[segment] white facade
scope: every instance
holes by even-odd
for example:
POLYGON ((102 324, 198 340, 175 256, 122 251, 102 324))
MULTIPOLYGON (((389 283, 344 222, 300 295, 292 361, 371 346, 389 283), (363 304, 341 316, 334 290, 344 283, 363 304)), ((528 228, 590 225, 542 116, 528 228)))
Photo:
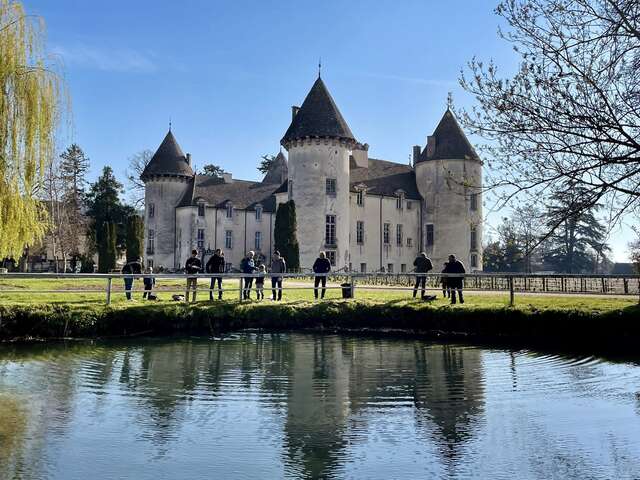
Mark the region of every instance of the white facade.
POLYGON ((193 174, 189 155, 183 154, 170 131, 143 174, 147 211, 145 223, 146 264, 171 270, 181 269, 194 248, 205 258, 216 248, 223 249, 227 263, 236 268, 248 250, 256 251, 268 265, 273 252, 276 209, 279 204, 291 200, 295 201, 301 269, 309 270, 320 251, 326 251, 336 270, 401 273, 413 271, 413 260, 422 250, 431 258, 435 271, 440 271, 449 254, 455 254, 470 270, 482 270, 482 163, 448 109, 424 148, 414 147, 414 167, 368 157, 368 145, 357 142, 319 77, 302 105, 293 109, 292 122, 281 142, 288 152, 288 163, 281 151, 277 162, 262 182, 233 181, 229 173, 220 179, 193 174))

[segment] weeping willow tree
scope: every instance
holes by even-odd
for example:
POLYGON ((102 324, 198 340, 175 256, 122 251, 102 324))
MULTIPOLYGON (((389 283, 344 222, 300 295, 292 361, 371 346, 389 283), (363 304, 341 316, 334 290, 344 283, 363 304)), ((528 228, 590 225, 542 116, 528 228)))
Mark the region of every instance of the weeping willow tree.
POLYGON ((43 237, 47 228, 45 211, 36 196, 42 181, 46 162, 53 157, 55 146, 54 135, 60 112, 61 79, 47 62, 44 46, 44 26, 42 21, 26 15, 21 3, 11 0, 0 0, 0 227, 0 258, 19 256, 26 245, 32 244, 43 237))

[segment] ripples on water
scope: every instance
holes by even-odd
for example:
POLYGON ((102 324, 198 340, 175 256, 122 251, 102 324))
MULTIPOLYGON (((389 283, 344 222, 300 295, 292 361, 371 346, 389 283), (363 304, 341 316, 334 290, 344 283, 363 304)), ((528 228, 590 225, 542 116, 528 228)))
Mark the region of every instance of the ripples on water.
POLYGON ((384 479, 399 478, 542 478, 640 478, 640 367, 630 363, 608 363, 593 357, 574 358, 402 340, 359 339, 339 336, 246 334, 223 340, 200 339, 38 347, 0 350, 0 478, 66 479, 343 478, 384 479))

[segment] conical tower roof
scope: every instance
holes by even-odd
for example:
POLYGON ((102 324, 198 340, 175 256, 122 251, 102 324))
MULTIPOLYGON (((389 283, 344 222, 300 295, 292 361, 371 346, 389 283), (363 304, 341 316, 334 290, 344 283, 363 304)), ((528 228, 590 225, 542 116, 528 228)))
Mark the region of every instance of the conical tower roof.
POLYGON ((447 109, 435 130, 433 134, 435 141, 435 148, 431 155, 427 156, 427 148, 424 151, 422 160, 455 159, 467 159, 480 160, 473 147, 462 130, 450 109, 447 109))
POLYGON ((291 141, 309 137, 314 138, 331 138, 355 141, 354 136, 339 110, 322 79, 318 77, 281 141, 283 145, 291 141))
POLYGON ((141 179, 145 179, 155 175, 172 176, 181 176, 190 177, 195 174, 170 129, 162 142, 141 175, 141 179))
POLYGON ((288 170, 287 161, 281 150, 274 159, 274 161, 269 170, 262 181, 262 183, 267 184, 280 184, 287 178, 288 170))

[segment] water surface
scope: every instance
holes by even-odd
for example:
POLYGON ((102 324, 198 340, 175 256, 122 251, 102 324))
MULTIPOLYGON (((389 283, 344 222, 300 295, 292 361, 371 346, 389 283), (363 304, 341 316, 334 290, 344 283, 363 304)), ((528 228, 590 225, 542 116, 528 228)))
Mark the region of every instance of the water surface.
POLYGON ((58 344, 25 348, 0 347, 0 479, 205 479, 338 478, 377 479, 447 478, 540 479, 640 478, 640 365, 632 363, 612 363, 593 358, 570 357, 395 339, 388 340, 297 334, 243 334, 224 339, 143 340, 127 343, 58 344))

